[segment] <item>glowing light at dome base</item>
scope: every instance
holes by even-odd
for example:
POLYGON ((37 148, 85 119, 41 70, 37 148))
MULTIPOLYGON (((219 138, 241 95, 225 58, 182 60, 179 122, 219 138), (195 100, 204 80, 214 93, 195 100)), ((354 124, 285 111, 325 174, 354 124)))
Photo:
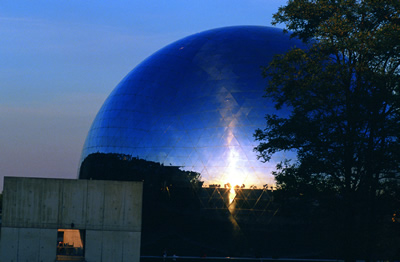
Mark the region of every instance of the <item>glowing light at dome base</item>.
POLYGON ((234 188, 230 188, 229 195, 229 205, 231 205, 236 195, 235 189, 234 188))
MULTIPOLYGON (((229 164, 228 172, 230 188, 229 199, 229 204, 231 205, 236 195, 235 188, 241 186, 245 180, 245 178, 241 176, 241 172, 240 168, 238 168, 239 157, 239 153, 236 151, 234 147, 230 147, 229 153, 227 161, 229 164)), ((231 133, 229 137, 234 136, 231 133)), ((231 140, 230 138, 229 141, 231 140)))

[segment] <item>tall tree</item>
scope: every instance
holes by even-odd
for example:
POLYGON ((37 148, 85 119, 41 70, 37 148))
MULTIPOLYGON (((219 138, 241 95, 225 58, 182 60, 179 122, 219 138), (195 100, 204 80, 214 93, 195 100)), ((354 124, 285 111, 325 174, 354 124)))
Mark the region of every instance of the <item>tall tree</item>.
POLYGON ((296 161, 283 160, 275 173, 278 186, 282 189, 291 190, 311 187, 313 192, 323 192, 330 191, 343 200, 342 208, 344 215, 343 221, 347 250, 344 254, 349 260, 353 255, 368 254, 371 259, 378 233, 377 221, 385 215, 381 201, 387 201, 387 196, 397 194, 397 180, 400 176, 400 0, 289 0, 274 16, 274 24, 283 23, 294 38, 298 37, 308 44, 309 48, 305 50, 294 48, 285 54, 276 56, 264 71, 265 77, 269 78, 269 84, 266 88, 266 96, 273 100, 277 109, 284 109, 290 113, 281 115, 271 114, 266 115, 266 128, 256 130, 255 137, 260 143, 255 149, 264 161, 268 161, 272 155, 280 151, 292 151, 296 153, 296 161))

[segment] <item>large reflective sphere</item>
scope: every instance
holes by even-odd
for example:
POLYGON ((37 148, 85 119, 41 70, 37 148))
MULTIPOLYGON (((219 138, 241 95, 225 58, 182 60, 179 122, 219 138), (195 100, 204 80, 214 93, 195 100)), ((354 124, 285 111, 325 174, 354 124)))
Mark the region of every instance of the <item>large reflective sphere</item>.
POLYGON ((275 54, 283 53, 294 46, 303 46, 299 40, 292 39, 280 29, 257 26, 237 26, 211 30, 189 36, 169 45, 155 53, 140 64, 125 77, 112 92, 98 113, 92 125, 83 148, 82 161, 89 155, 97 152, 127 154, 137 158, 160 163, 166 166, 178 166, 181 170, 199 172, 206 184, 222 184, 229 183, 233 185, 260 185, 272 183, 271 171, 275 169, 276 159, 269 163, 261 163, 253 149, 257 144, 254 140, 253 135, 255 130, 265 125, 265 114, 274 110, 272 104, 263 95, 267 80, 262 77, 261 66, 267 66, 275 54))

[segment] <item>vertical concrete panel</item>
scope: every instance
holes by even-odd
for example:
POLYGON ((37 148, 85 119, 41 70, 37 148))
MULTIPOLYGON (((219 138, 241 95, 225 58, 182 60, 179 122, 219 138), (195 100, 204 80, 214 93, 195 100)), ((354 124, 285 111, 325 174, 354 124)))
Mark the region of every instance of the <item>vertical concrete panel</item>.
POLYGON ((104 221, 103 230, 118 230, 124 228, 123 224, 124 213, 123 215, 124 210, 123 210, 125 198, 125 194, 121 187, 123 185, 119 182, 111 181, 106 184, 105 190, 105 195, 104 208, 106 211, 104 214, 104 221))
POLYGON ((102 256, 102 260, 103 262, 110 261, 122 261, 123 257, 123 248, 122 250, 124 238, 123 240, 123 233, 125 232, 119 231, 103 231, 103 235, 102 256))
POLYGON ((122 247, 123 251, 123 257, 122 262, 140 262, 140 253, 141 233, 139 232, 123 232, 123 237, 124 239, 122 247))
POLYGON ((10 214, 5 215, 3 225, 11 227, 18 225, 20 227, 41 226, 36 223, 40 220, 40 208, 38 208, 39 204, 40 196, 40 191, 38 194, 34 194, 35 188, 35 184, 34 179, 22 178, 18 179, 12 178, 5 178, 7 189, 4 196, 6 199, 11 198, 5 202, 11 202, 11 207, 6 203, 6 209, 3 213, 10 212, 10 214), (7 210, 9 206, 12 210, 7 210))
MULTIPOLYGON (((104 261, 106 260, 102 260, 102 253, 101 249, 103 244, 103 232, 101 231, 90 230, 86 230, 85 252, 85 260, 88 262, 99 262, 104 261)), ((115 260, 109 260, 112 261, 117 261, 115 260)))
POLYGON ((88 185, 87 200, 86 224, 86 229, 95 229, 99 230, 103 229, 104 217, 104 203, 105 181, 89 181, 88 185))
POLYGON ((40 249, 39 250, 40 254, 39 255, 39 261, 43 262, 48 261, 54 261, 56 257, 57 239, 57 229, 40 229, 39 242, 40 249))
POLYGON ((16 262, 18 257, 18 230, 19 229, 15 228, 2 227, 1 232, 1 238, 2 240, 0 244, 1 244, 0 251, 0 261, 3 261, 16 262))
POLYGON ((17 216, 17 186, 18 180, 14 178, 10 177, 5 177, 4 180, 3 199, 2 220, 2 226, 5 227, 9 227, 13 226, 13 223, 15 223, 15 219, 17 216))
POLYGON ((124 198, 124 205, 123 222, 122 226, 129 231, 141 231, 142 206, 142 189, 143 183, 124 183, 123 186, 123 192, 125 193, 124 198))
POLYGON ((58 217, 58 213, 59 181, 51 179, 23 178, 6 177, 4 180, 4 193, 3 226, 18 227, 47 227, 56 228, 58 217))
POLYGON ((86 208, 87 186, 87 180, 64 180, 61 185, 61 189, 62 195, 60 199, 61 212, 59 212, 59 223, 58 227, 67 229, 72 228, 85 228, 86 214, 86 208))
POLYGON ((40 243, 39 239, 40 233, 40 229, 38 228, 21 228, 19 229, 19 233, 18 240, 19 238, 18 253, 18 261, 21 262, 26 262, 41 261, 39 260, 40 254, 40 243))
POLYGON ((18 181, 17 189, 20 194, 18 195, 17 202, 18 218, 17 216, 16 223, 21 227, 42 227, 41 206, 42 194, 45 187, 43 185, 43 180, 39 179, 34 179, 24 178, 18 181))
POLYGON ((59 201, 60 193, 60 183, 65 180, 59 180, 49 179, 47 180, 40 180, 42 187, 36 187, 41 189, 41 214, 40 214, 42 226, 44 228, 52 228, 56 229, 58 224, 59 201))

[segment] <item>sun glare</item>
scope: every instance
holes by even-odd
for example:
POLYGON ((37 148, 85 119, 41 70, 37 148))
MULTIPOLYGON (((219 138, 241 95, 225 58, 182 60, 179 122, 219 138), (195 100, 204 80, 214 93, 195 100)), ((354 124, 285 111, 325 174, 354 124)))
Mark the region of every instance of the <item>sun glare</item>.
POLYGON ((232 204, 233 201, 236 195, 235 189, 232 187, 230 188, 229 197, 229 205, 232 204))
POLYGON ((237 151, 236 151, 234 147, 231 147, 229 153, 228 160, 229 166, 228 171, 228 175, 226 183, 230 185, 229 203, 231 204, 236 196, 235 187, 240 186, 242 185, 245 179, 240 171, 240 167, 239 169, 238 164, 239 155, 237 151))

